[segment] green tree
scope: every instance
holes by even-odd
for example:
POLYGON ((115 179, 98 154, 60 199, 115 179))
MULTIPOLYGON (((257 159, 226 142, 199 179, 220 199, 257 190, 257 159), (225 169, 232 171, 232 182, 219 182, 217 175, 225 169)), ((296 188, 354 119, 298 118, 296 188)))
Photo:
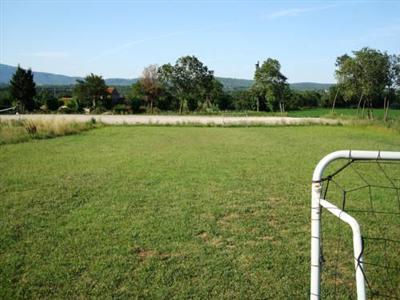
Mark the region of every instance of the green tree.
POLYGON ((47 89, 42 89, 39 94, 38 96, 40 104, 41 105, 45 104, 48 110, 54 111, 58 109, 60 105, 59 106, 59 101, 54 95, 54 93, 52 93, 47 89))
POLYGON ((130 91, 128 95, 128 97, 132 111, 136 113, 140 112, 142 106, 145 102, 145 96, 146 98, 145 92, 142 85, 139 80, 132 85, 132 86, 130 91))
POLYGON ((170 64, 165 64, 159 68, 159 77, 162 84, 165 89, 178 99, 179 107, 179 112, 182 113, 185 105, 186 104, 190 110, 196 110, 200 101, 211 101, 212 90, 214 86, 212 82, 213 78, 213 71, 209 70, 205 65, 194 56, 184 56, 177 60, 174 66, 170 64))
POLYGON ((233 91, 230 93, 232 98, 233 105, 235 109, 236 110, 243 111, 250 110, 254 110, 256 109, 255 104, 252 93, 249 89, 245 89, 247 90, 237 90, 233 91))
POLYGON ((395 101, 396 97, 396 90, 399 90, 400 86, 400 55, 390 55, 389 58, 389 68, 387 84, 387 95, 385 95, 384 100, 384 121, 386 121, 388 117, 388 114, 391 102, 395 101))
POLYGON ((366 100, 363 104, 367 103, 368 109, 368 116, 372 117, 371 113, 372 113, 371 109, 372 107, 374 98, 379 98, 383 93, 385 88, 388 84, 389 72, 389 56, 385 53, 380 52, 380 51, 368 48, 364 48, 359 51, 354 52, 355 57, 357 62, 361 67, 362 71, 361 82, 362 88, 362 92, 365 96, 366 100))
POLYGON ((12 98, 9 87, 3 87, 1 88, 0 89, 0 109, 10 108, 12 105, 12 98))
POLYGON ((93 110, 98 106, 104 106, 106 101, 106 89, 107 87, 104 80, 101 76, 95 75, 92 73, 83 79, 85 80, 77 80, 77 84, 75 86, 74 90, 74 94, 77 98, 81 107, 89 107, 91 106, 93 110))
POLYGON ((335 107, 344 107, 346 106, 346 102, 343 93, 344 88, 340 88, 337 84, 336 84, 329 87, 328 90, 324 91, 321 96, 321 106, 324 107, 330 107, 332 108, 332 112, 334 112, 335 107))
POLYGON ((288 89, 287 78, 280 72, 281 66, 278 60, 269 58, 261 64, 261 68, 257 62, 254 78, 254 83, 252 87, 252 90, 256 97, 257 103, 257 110, 260 110, 261 102, 259 101, 264 100, 265 102, 271 110, 276 110, 279 108, 280 112, 285 112, 285 100, 284 102, 285 91, 288 89))
POLYGON ((11 96, 17 101, 19 105, 21 105, 22 110, 32 111, 35 106, 34 98, 36 95, 36 87, 31 69, 26 70, 18 66, 16 71, 13 75, 10 81, 10 88, 11 96))
POLYGON ((368 109, 368 116, 372 118, 372 108, 374 99, 382 98, 383 93, 389 82, 390 63, 389 56, 386 52, 383 53, 377 50, 365 47, 358 51, 353 51, 353 55, 352 57, 346 54, 337 58, 336 66, 337 68, 335 72, 337 77, 339 86, 344 90, 345 100, 350 101, 355 95, 359 95, 358 106, 358 111, 362 102, 363 104, 363 113, 366 105, 368 109))
POLYGON ((332 111, 333 113, 338 99, 339 93, 343 94, 343 101, 350 103, 357 97, 359 97, 358 106, 359 108, 364 95, 362 91, 362 84, 361 80, 362 72, 361 66, 357 63, 356 59, 346 54, 338 57, 336 61, 336 66, 335 75, 337 79, 336 89, 334 94, 330 93, 332 100, 332 111))

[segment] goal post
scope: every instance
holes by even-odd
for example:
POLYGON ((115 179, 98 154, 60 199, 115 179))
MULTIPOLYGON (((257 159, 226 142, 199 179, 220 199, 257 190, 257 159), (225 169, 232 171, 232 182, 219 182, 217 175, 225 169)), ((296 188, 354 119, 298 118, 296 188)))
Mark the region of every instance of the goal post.
MULTIPOLYGON (((373 162, 396 161, 400 161, 400 152, 380 151, 361 151, 343 150, 330 153, 321 160, 317 165, 314 171, 312 181, 311 220, 311 271, 310 294, 310 300, 320 299, 321 295, 321 271, 322 267, 321 250, 321 216, 322 210, 326 210, 351 227, 353 236, 354 269, 357 295, 357 299, 366 299, 366 281, 363 264, 363 254, 364 252, 363 239, 360 226, 356 219, 342 209, 331 203, 324 197, 323 190, 325 182, 329 182, 331 178, 345 169, 351 164, 357 161, 369 161, 373 162), (328 176, 324 177, 324 171, 332 162, 338 160, 345 160, 345 164, 328 176)), ((399 188, 394 186, 397 192, 397 199, 399 196, 399 188)), ((392 184, 393 186, 393 181, 388 178, 392 184)))

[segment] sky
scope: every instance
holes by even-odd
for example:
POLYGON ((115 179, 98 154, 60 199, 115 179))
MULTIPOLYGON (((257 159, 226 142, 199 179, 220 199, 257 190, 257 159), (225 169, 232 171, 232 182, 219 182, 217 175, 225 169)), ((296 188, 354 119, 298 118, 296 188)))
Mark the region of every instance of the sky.
POLYGON ((391 53, 400 54, 400 1, 271 1, 251 0, 247 1, 205 0, 170 1, 100 0, 41 0, 23 1, 0 0, 0 63, 29 68, 38 71, 77 76, 84 76, 91 73, 101 75, 105 78, 137 78, 145 67, 151 64, 173 63, 182 55, 194 55, 215 72, 215 76, 250 79, 254 76, 255 63, 271 57, 280 60, 283 74, 288 77, 289 82, 303 82, 308 81, 329 83, 335 81, 334 74, 336 57, 367 46, 391 53))

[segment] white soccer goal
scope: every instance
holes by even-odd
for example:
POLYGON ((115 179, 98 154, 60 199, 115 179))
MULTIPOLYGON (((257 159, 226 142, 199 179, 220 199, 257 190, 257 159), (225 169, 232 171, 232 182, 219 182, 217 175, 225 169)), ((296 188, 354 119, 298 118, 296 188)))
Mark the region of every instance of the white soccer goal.
POLYGON ((311 224, 311 268, 310 299, 350 299, 383 298, 400 299, 400 152, 376 151, 357 151, 345 150, 331 153, 323 158, 316 167, 313 174, 312 189, 311 224))

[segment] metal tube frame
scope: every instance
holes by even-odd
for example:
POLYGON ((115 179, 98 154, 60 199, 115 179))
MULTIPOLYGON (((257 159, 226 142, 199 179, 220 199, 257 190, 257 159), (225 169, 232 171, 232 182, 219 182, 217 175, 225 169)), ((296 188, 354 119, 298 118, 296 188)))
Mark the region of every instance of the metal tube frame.
POLYGON ((362 243, 360 227, 355 219, 327 201, 321 198, 323 175, 324 170, 331 162, 339 159, 358 160, 400 160, 400 152, 380 151, 363 151, 341 150, 329 154, 322 159, 317 165, 314 171, 312 181, 311 225, 311 271, 310 294, 310 299, 315 300, 320 299, 321 267, 320 257, 321 209, 323 207, 351 226, 353 233, 353 244, 356 274, 357 294, 358 299, 362 300, 366 299, 365 284, 365 280, 362 269, 362 243))

